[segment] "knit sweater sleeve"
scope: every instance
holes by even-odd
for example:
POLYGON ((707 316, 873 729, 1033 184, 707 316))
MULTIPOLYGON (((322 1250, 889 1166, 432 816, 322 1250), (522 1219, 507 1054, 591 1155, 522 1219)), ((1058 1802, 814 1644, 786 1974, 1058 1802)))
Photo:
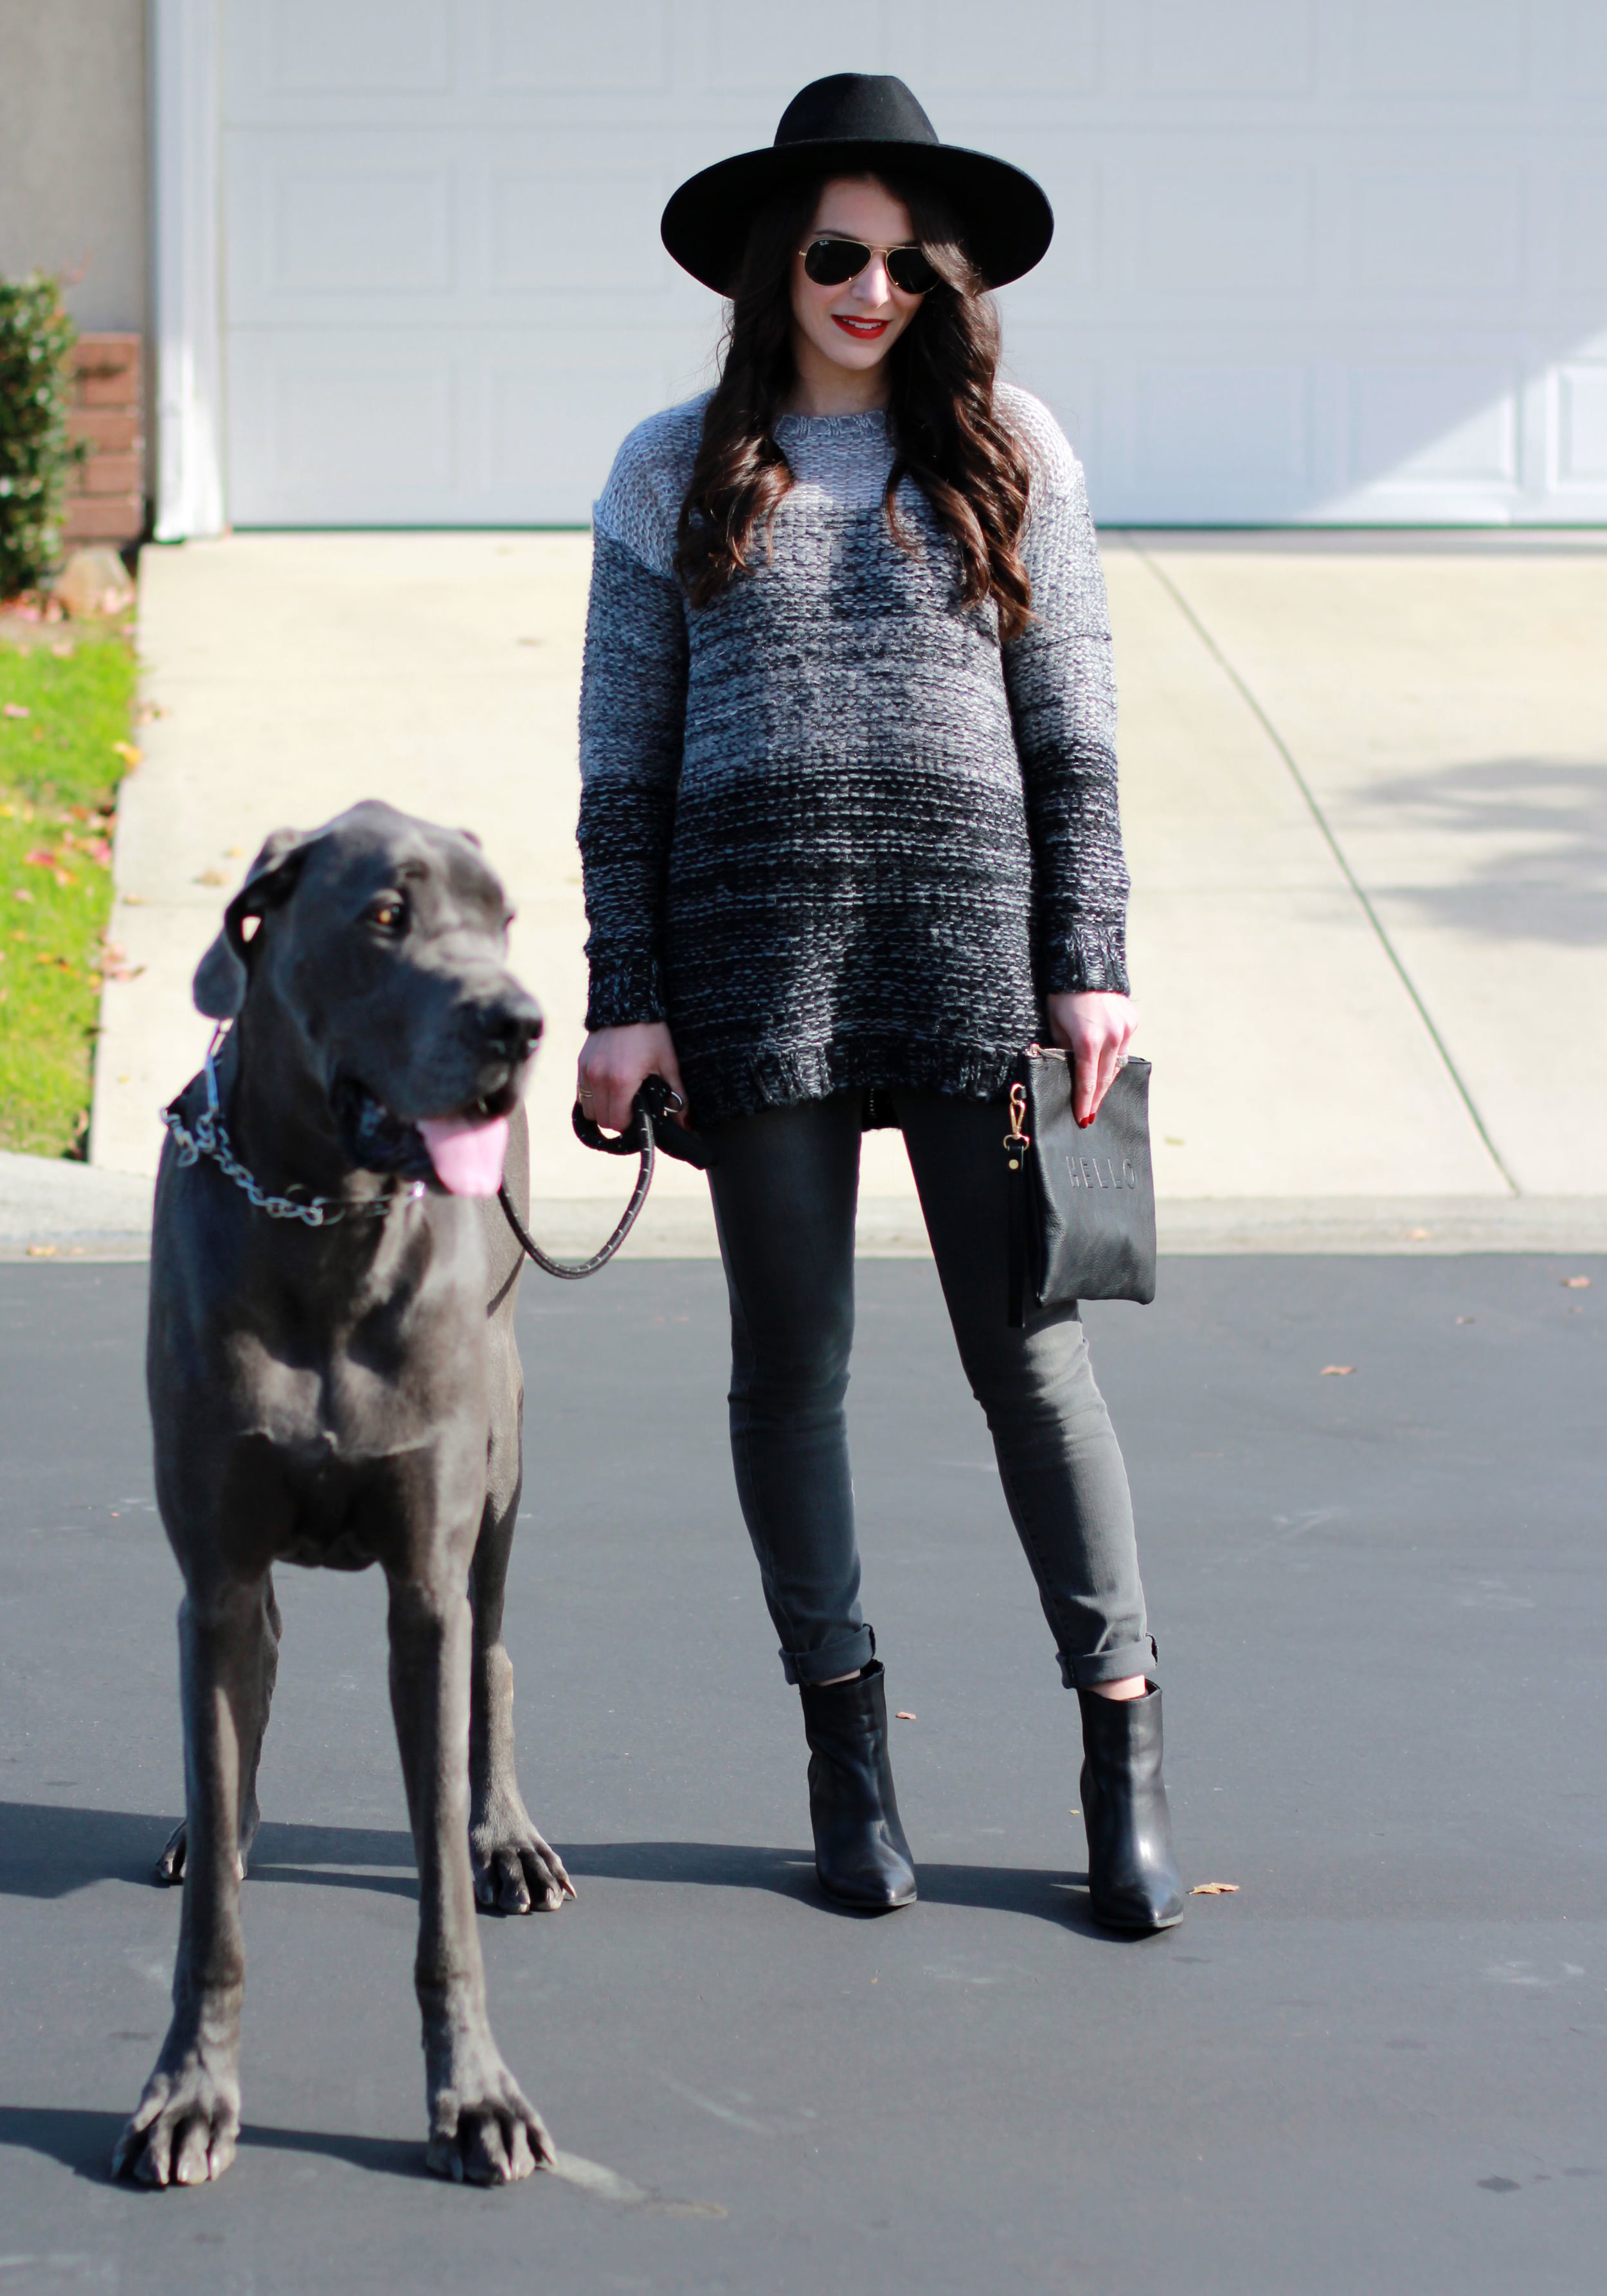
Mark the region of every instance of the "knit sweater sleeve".
POLYGON ((999 395, 1032 465, 1032 488, 1021 554, 1031 582, 1033 619, 1025 631, 1003 647, 1004 673, 1023 775, 1037 883, 1037 964, 1043 993, 1084 990, 1128 991, 1124 931, 1129 879, 1122 846, 1118 797, 1115 685, 1105 586, 1080 465, 1049 411, 1024 391, 1005 387, 999 395))
POLYGON ((594 554, 580 699, 581 805, 578 829, 589 933, 586 947, 591 984, 586 1025, 594 1029, 660 1020, 666 1013, 662 949, 665 886, 683 745, 687 676, 686 626, 681 590, 673 570, 675 524, 698 432, 683 407, 641 426, 622 446, 594 516, 594 554))

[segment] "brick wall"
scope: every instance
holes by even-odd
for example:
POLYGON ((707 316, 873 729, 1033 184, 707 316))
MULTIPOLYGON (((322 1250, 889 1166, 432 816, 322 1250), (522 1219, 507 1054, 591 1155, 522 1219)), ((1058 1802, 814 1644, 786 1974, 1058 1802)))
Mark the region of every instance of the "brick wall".
POLYGON ((71 476, 63 532, 65 546, 91 542, 124 543, 142 536, 145 523, 145 469, 141 365, 142 339, 135 333, 81 334, 73 355, 75 389, 70 422, 72 438, 87 441, 91 453, 71 476))

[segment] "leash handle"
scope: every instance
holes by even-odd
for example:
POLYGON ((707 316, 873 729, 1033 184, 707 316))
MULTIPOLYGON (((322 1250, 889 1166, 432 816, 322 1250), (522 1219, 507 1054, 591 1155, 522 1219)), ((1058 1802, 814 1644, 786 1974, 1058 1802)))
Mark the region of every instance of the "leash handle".
POLYGON ((630 1200, 612 1234, 594 1255, 579 1263, 559 1260, 545 1252, 525 1228, 512 1205, 504 1182, 498 1188, 498 1200, 521 1250, 544 1272, 561 1280, 579 1280, 596 1273, 615 1256, 634 1226, 650 1191, 659 1149, 704 1169, 713 1160, 705 1144, 671 1119, 685 1104, 663 1078, 654 1075, 646 1079, 633 1103, 633 1124, 615 1138, 608 1137, 575 1102, 571 1120, 576 1135, 587 1147, 611 1155, 638 1153, 641 1164, 630 1200), (655 1135, 655 1119, 663 1128, 655 1135))
POLYGON ((683 1111, 685 1103, 663 1078, 653 1073, 645 1079, 634 1102, 632 1124, 613 1138, 603 1133, 594 1119, 585 1114, 578 1099, 574 1105, 570 1120, 577 1137, 591 1150, 612 1155, 640 1153, 647 1139, 655 1139, 658 1150, 703 1170, 714 1160, 707 1145, 691 1130, 668 1119, 683 1111))

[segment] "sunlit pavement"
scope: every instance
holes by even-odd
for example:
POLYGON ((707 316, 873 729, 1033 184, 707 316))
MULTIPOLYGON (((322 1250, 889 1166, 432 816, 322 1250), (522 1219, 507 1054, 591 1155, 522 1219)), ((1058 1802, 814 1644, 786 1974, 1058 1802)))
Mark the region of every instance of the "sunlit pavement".
POLYGON ((724 1455, 724 1286, 709 1261, 627 1265, 581 1288, 526 1281, 529 1474, 509 1603, 523 1785, 580 1891, 560 1916, 481 1923, 495 2030, 562 2147, 564 2175, 492 2196, 438 2185, 422 2175, 422 2080, 410 1975, 416 1898, 385 1688, 382 1588, 375 1578, 282 1572, 285 1649, 262 1781, 265 1824, 245 1896, 244 2142, 217 2188, 148 2197, 107 2185, 103 2164, 163 2033, 180 1902, 147 1877, 181 1798, 172 1564, 154 1517, 141 1379, 143 1267, 0 1268, 0 1678, 6 1767, 0 1796, 0 2248, 7 2286, 424 2294, 459 2284, 806 2296, 832 2286, 941 2296, 992 2289, 1210 2296, 1580 2296, 1607 2245, 1601 2079, 1607 2039, 1600 1425, 1605 1260, 1511 1255, 1429 1259, 1259 1257, 1169 1260, 1156 1306, 1089 1310, 1095 1359, 1131 1464, 1167 1702, 1168 1761, 1185 1882, 1237 1887, 1192 1899, 1181 1931, 1136 1945, 1096 1934, 1084 1915, 1076 1724, 925 1263, 864 1266, 852 1415, 867 1599, 896 1708, 894 1758, 922 1901, 875 1923, 829 1912, 812 1884, 797 1696, 783 1685, 724 1455))

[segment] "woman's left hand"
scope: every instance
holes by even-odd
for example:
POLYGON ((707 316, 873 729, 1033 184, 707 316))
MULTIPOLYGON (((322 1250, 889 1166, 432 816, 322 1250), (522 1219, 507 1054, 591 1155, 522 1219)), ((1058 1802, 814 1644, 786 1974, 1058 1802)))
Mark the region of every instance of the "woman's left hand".
POLYGON ((1109 992, 1070 992, 1051 995, 1046 1001, 1053 1040, 1069 1054, 1073 1067, 1073 1116, 1081 1128, 1091 1125, 1123 1059, 1136 1026, 1136 1014, 1127 996, 1109 992))

